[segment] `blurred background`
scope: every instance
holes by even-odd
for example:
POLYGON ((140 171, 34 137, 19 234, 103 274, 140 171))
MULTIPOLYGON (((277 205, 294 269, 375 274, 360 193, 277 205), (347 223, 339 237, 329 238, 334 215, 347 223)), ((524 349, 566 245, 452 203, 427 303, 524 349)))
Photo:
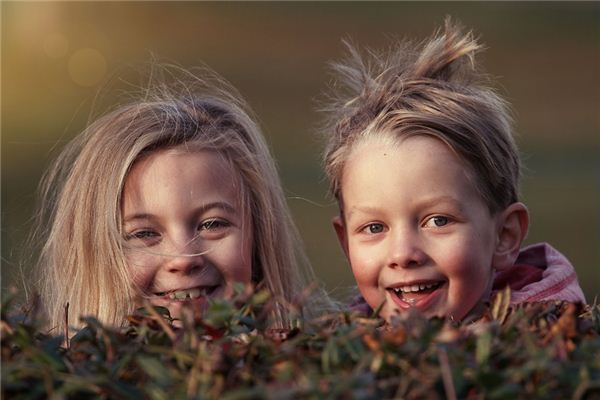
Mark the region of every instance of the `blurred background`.
POLYGON ((338 210, 328 194, 320 163, 321 144, 315 133, 321 117, 316 110, 317 100, 331 79, 326 62, 343 56, 342 38, 351 38, 361 45, 377 48, 388 46, 394 38, 410 37, 421 41, 428 36, 450 15, 475 32, 489 48, 478 58, 487 72, 496 77, 499 91, 514 105, 518 138, 527 168, 521 192, 531 212, 532 222, 527 242, 548 241, 568 256, 575 266, 589 303, 600 293, 600 3, 594 2, 440 2, 333 2, 329 3, 253 2, 1 2, 1 201, 2 289, 29 279, 24 239, 31 226, 37 184, 46 167, 65 143, 82 130, 90 119, 106 111, 134 78, 119 75, 131 66, 157 58, 190 67, 206 62, 239 89, 257 114, 279 166, 286 194, 317 274, 332 294, 341 298, 354 282, 329 222, 338 210))

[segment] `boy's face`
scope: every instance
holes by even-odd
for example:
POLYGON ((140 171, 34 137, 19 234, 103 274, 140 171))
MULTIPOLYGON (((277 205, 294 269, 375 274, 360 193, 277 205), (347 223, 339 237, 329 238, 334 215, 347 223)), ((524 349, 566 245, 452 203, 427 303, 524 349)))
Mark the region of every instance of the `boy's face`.
POLYGON ((414 307, 428 316, 451 316, 458 320, 462 319, 489 297, 493 278, 493 257, 498 240, 498 220, 490 212, 478 193, 464 163, 441 141, 428 136, 412 136, 395 145, 367 139, 356 146, 346 163, 341 183, 344 218, 333 222, 348 257, 360 291, 370 306, 375 308, 383 303, 382 316, 388 320, 396 313, 414 307))
POLYGON ((127 261, 131 270, 134 284, 146 294, 153 305, 167 307, 173 317, 179 317, 182 305, 189 302, 201 309, 208 298, 231 294, 234 282, 251 283, 252 235, 241 208, 240 193, 240 178, 223 159, 213 152, 185 152, 181 150, 166 150, 157 152, 135 163, 125 181, 122 209, 127 261))

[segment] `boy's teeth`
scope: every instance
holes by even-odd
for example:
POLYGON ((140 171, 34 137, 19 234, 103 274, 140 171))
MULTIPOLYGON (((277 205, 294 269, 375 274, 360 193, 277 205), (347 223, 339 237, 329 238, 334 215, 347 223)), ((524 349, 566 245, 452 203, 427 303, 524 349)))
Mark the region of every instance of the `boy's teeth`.
POLYGON ((191 289, 176 291, 169 293, 168 297, 173 300, 195 299, 201 296, 206 296, 207 292, 206 288, 193 288, 191 289))
POLYGON ((437 283, 431 283, 427 284, 420 284, 410 285, 399 287, 393 289, 397 294, 404 293, 418 292, 422 290, 430 289, 439 284, 437 283))

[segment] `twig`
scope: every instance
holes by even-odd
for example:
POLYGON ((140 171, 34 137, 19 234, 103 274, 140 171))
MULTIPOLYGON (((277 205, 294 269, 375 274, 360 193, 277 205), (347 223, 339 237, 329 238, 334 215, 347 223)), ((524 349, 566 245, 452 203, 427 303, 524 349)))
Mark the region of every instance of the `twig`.
POLYGON ((457 400, 456 393, 452 378, 449 362, 448 356, 446 350, 442 347, 438 347, 438 356, 440 364, 441 371, 444 388, 446 395, 447 400, 457 400))
POLYGON ((151 303, 146 299, 144 299, 144 306, 146 309, 157 322, 165 332, 171 341, 175 341, 176 335, 171 327, 167 324, 162 316, 160 316, 151 303))
POLYGON ((65 327, 64 325, 65 333, 65 340, 66 348, 68 349, 70 348, 69 329, 69 314, 68 316, 69 310, 69 302, 67 302, 65 306, 65 327))

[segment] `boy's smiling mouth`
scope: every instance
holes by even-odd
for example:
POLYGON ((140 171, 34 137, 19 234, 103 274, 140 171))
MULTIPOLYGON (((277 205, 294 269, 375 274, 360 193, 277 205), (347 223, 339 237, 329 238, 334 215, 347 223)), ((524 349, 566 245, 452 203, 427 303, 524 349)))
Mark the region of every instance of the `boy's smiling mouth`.
POLYGON ((390 293, 393 300, 399 307, 405 309, 411 307, 416 307, 423 310, 436 298, 440 288, 441 288, 448 282, 444 280, 438 280, 436 281, 430 280, 428 281, 418 281, 404 284, 400 284, 387 288, 390 293))

